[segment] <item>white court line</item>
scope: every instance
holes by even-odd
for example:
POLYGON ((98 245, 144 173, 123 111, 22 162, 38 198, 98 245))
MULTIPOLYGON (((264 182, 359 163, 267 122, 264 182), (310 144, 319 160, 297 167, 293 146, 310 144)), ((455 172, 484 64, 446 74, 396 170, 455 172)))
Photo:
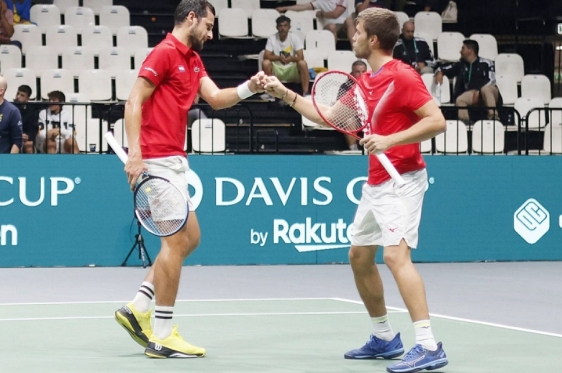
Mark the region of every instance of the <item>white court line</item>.
MULTIPOLYGON (((456 321, 458 321, 475 324, 489 326, 511 330, 531 333, 562 338, 562 334, 559 334, 529 329, 510 326, 502 324, 493 323, 481 321, 450 316, 438 314, 430 313, 430 316, 456 321)), ((363 302, 359 301, 352 300, 340 298, 331 298, 335 300, 348 303, 359 304, 363 304, 363 302)), ((388 309, 398 312, 407 312, 407 309, 392 307, 387 306, 387 310, 388 309)))

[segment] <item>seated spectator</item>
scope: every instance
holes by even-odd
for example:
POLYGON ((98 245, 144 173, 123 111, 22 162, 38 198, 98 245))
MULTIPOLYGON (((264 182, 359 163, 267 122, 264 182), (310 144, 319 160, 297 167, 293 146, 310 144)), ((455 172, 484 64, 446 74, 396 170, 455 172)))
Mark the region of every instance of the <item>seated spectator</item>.
POLYGON ((18 46, 21 50, 21 42, 17 41, 12 41, 11 38, 14 33, 14 19, 12 10, 9 9, 8 6, 4 0, 0 0, 0 44, 12 44, 18 46))
POLYGON ((291 27, 289 18, 282 15, 276 19, 276 27, 278 32, 267 39, 262 65, 263 72, 269 76, 275 75, 279 80, 286 82, 300 82, 304 96, 309 93, 309 82, 310 78, 307 64, 305 60, 303 51, 304 45, 297 34, 290 32, 291 27))
POLYGON ((386 2, 382 0, 355 0, 355 11, 353 14, 350 9, 348 12, 348 17, 345 21, 345 26, 347 30, 347 36, 351 35, 350 39, 350 43, 353 45, 351 40, 356 31, 355 24, 355 20, 360 12, 366 9, 371 8, 388 8, 386 2))
POLYGON ((5 0, 7 5, 8 9, 12 10, 13 16, 13 24, 30 24, 30 16, 31 0, 5 0))
POLYGON ((401 34, 393 51, 393 58, 401 60, 405 63, 412 66, 419 74, 429 73, 433 73, 433 67, 435 63, 434 57, 428 44, 423 38, 415 37, 415 26, 413 21, 406 21, 403 26, 401 34))
POLYGON ((0 154, 15 154, 20 153, 22 146, 22 125, 20 113, 16 106, 4 99, 4 96, 7 89, 7 82, 4 77, 0 76, 0 154))
POLYGON ((298 11, 313 10, 317 10, 316 16, 323 26, 324 29, 332 32, 337 42, 338 37, 347 37, 350 43, 353 37, 353 34, 349 34, 346 28, 345 22, 348 16, 347 4, 347 0, 315 0, 309 3, 295 5, 276 8, 278 12, 283 13, 289 10, 298 11))
POLYGON ((17 91, 16 97, 14 100, 20 112, 23 126, 23 152, 30 154, 34 153, 34 144, 36 136, 38 132, 38 113, 33 105, 25 105, 29 100, 33 90, 27 85, 21 85, 17 91))
POLYGON ((36 138, 36 148, 39 153, 47 153, 51 154, 58 153, 79 153, 79 149, 74 136, 74 126, 71 113, 63 108, 57 103, 65 101, 65 94, 59 91, 51 91, 48 95, 50 105, 48 109, 42 110, 39 114, 39 132, 36 138))
MULTIPOLYGON (((475 106, 483 104, 489 108, 487 118, 491 120, 499 120, 497 112, 494 108, 502 106, 502 99, 496 84, 494 62, 490 60, 478 56, 479 46, 477 42, 468 38, 463 43, 460 53, 461 59, 453 64, 438 68, 435 77, 435 83, 442 84, 444 74, 450 79, 457 78, 453 92, 453 97, 458 107, 466 107, 475 106)), ((458 112, 459 119, 464 121, 468 124, 470 121, 468 110, 463 109, 458 112)))

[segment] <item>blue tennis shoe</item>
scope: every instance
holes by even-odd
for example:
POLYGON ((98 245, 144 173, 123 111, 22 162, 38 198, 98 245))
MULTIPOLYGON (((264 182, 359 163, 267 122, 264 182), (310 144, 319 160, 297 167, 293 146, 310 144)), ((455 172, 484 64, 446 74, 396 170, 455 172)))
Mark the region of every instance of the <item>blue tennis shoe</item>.
POLYGON ((345 359, 375 359, 377 358, 390 359, 401 356, 404 352, 403 345, 400 338, 400 332, 390 341, 385 341, 373 335, 371 335, 369 340, 363 347, 349 351, 344 354, 345 359))
POLYGON ((430 351, 418 344, 408 352, 401 362, 387 367, 387 372, 392 373, 408 373, 417 372, 423 370, 433 370, 438 369, 447 365, 448 361, 447 357, 442 347, 442 342, 437 343, 438 348, 434 351, 430 351))

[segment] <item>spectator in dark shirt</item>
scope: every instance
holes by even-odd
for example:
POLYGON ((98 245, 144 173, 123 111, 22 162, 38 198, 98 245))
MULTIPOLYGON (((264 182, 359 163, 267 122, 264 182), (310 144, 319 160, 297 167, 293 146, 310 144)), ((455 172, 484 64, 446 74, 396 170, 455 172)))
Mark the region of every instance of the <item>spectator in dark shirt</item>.
POLYGON ((7 82, 4 77, 0 76, 0 153, 8 154, 9 153, 15 154, 20 152, 22 147, 22 125, 20 113, 16 106, 4 99, 4 97, 7 87, 7 82))
POLYGON ((15 102, 20 112, 23 126, 23 152, 30 154, 34 153, 34 146, 35 138, 38 132, 38 112, 33 105, 25 105, 25 103, 29 102, 29 99, 32 94, 32 89, 27 85, 21 85, 18 89, 14 102, 15 102))
POLYGON ((415 37, 415 26, 413 21, 406 21, 402 28, 402 32, 393 51, 393 58, 401 60, 407 64, 411 65, 419 74, 429 73, 433 73, 433 68, 435 61, 429 45, 423 38, 415 37))
MULTIPOLYGON (((488 108, 488 119, 498 120, 499 116, 494 108, 501 106, 501 96, 496 85, 494 62, 490 60, 478 56, 479 48, 478 41, 467 39, 463 43, 460 53, 462 58, 453 64, 441 67, 437 70, 435 77, 436 84, 442 84, 444 74, 450 79, 457 78, 453 92, 453 96, 457 106, 464 107, 475 106, 483 104, 488 108)), ((459 110, 459 118, 467 123, 471 122, 470 121, 468 110, 459 110)))

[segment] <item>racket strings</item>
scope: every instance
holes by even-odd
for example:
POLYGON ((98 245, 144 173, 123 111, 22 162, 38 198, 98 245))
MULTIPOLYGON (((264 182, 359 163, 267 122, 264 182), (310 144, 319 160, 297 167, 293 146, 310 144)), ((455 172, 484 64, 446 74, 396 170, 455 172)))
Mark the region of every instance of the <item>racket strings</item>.
POLYGON ((187 205, 184 197, 178 189, 167 181, 159 178, 149 178, 141 183, 138 187, 135 194, 135 208, 138 218, 146 229, 151 232, 158 235, 168 235, 177 232, 184 224, 187 213, 187 205))
POLYGON ((346 132, 357 132, 364 128, 367 123, 368 117, 368 111, 366 102, 366 98, 362 90, 358 86, 354 80, 350 79, 346 73, 330 72, 321 76, 315 84, 314 95, 315 102, 329 108, 336 106, 337 109, 331 110, 325 115, 326 119, 334 126, 346 132))

